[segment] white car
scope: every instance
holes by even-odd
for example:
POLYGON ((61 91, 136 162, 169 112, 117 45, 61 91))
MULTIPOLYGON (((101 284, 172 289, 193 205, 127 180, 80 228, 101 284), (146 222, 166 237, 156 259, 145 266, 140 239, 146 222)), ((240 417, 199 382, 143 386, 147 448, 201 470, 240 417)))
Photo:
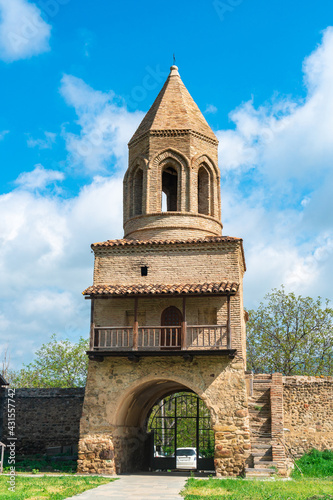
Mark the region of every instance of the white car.
POLYGON ((196 469, 197 467, 197 459, 196 448, 177 448, 176 453, 176 468, 179 469, 196 469))

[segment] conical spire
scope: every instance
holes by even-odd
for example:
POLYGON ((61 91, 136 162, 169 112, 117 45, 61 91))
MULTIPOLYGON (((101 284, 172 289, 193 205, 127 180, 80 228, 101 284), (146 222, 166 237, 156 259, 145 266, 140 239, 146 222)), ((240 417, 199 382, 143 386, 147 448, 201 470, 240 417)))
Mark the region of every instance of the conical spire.
POLYGON ((177 66, 173 65, 170 69, 170 73, 163 87, 149 110, 131 139, 130 143, 144 134, 149 131, 180 130, 191 130, 207 137, 217 142, 217 138, 209 126, 201 112, 183 83, 179 75, 177 66))

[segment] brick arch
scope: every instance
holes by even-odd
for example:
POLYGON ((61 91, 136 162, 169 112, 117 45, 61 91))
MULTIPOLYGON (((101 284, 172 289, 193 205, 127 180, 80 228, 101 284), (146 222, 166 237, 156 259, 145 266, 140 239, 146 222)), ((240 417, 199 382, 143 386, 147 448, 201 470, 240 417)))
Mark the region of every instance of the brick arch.
POLYGON ((189 211, 189 186, 190 182, 189 173, 190 169, 188 161, 184 155, 174 149, 168 148, 156 154, 150 163, 148 176, 151 180, 149 190, 151 196, 157 198, 156 203, 157 203, 155 211, 161 211, 162 195, 162 175, 165 168, 169 165, 175 169, 177 173, 177 212, 182 212, 189 211))
POLYGON ((149 168, 161 168, 161 165, 165 165, 166 161, 166 160, 171 159, 169 160, 174 160, 175 163, 179 164, 184 168, 189 168, 189 164, 188 161, 185 156, 181 154, 181 153, 174 149, 169 148, 160 152, 156 155, 153 158, 149 165, 149 168))
POLYGON ((192 391, 202 399, 209 410, 211 415, 212 425, 216 423, 218 419, 213 407, 205 394, 191 381, 187 378, 175 377, 167 379, 163 379, 157 376, 148 376, 134 384, 123 393, 122 397, 118 402, 115 413, 113 425, 120 426, 143 427, 151 409, 157 401, 173 393, 181 391, 192 391))
MULTIPOLYGON (((211 159, 208 155, 204 154, 195 156, 192 160, 191 166, 194 173, 194 177, 195 181, 193 187, 197 193, 199 188, 199 180, 198 176, 201 168, 204 167, 207 172, 209 177, 208 182, 209 182, 208 205, 208 213, 206 213, 206 210, 200 213, 205 213, 212 216, 215 217, 219 216, 220 210, 220 174, 219 170, 217 166, 211 159)), ((198 192, 197 207, 199 213, 199 194, 198 192)))
POLYGON ((148 163, 147 159, 143 156, 138 156, 131 164, 127 170, 124 179, 123 183, 124 189, 124 215, 127 219, 133 216, 142 214, 146 212, 146 198, 147 170, 148 163), (138 173, 138 170, 142 170, 142 180, 141 193, 134 193, 137 188, 135 180, 138 173), (137 199, 140 198, 141 211, 138 211, 136 206, 138 202, 137 199))
POLYGON ((220 179, 220 172, 218 167, 215 163, 208 155, 204 154, 198 154, 192 158, 191 165, 191 167, 194 171, 198 171, 200 167, 202 164, 206 164, 209 169, 213 172, 218 180, 220 179))
POLYGON ((127 169, 123 180, 124 183, 128 182, 128 180, 132 177, 133 173, 136 169, 136 168, 140 167, 144 170, 143 171, 147 170, 148 166, 148 160, 142 155, 140 155, 133 160, 127 169))

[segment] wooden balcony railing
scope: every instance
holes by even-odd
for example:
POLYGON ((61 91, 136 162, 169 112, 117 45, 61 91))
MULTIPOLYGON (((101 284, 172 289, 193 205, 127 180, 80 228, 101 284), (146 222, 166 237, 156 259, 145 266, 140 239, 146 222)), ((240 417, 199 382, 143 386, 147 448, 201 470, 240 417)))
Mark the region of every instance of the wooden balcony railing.
POLYGON ((188 350, 209 349, 231 349, 231 339, 230 332, 227 325, 199 325, 187 326, 184 322, 182 326, 159 326, 121 327, 100 327, 94 328, 93 342, 91 348, 96 351, 117 350, 129 351, 130 350, 167 350, 184 349, 188 350))
POLYGON ((187 334, 189 338, 189 345, 193 348, 228 348, 227 333, 227 325, 197 325, 195 326, 187 326, 187 334))

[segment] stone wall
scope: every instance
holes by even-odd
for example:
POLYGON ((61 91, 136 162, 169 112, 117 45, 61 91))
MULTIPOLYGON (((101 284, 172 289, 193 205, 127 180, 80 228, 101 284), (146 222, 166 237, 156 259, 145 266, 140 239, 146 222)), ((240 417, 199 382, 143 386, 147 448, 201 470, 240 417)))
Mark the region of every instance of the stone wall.
POLYGON ((313 448, 321 450, 328 449, 333 449, 333 377, 318 377, 296 376, 290 376, 288 377, 283 377, 284 417, 284 424, 285 430, 284 435, 287 446, 292 450, 293 454, 299 456, 313 448))
MULTIPOLYGON (((63 389, 59 388, 45 389, 22 389, 15 390, 15 410, 16 420, 15 435, 17 439, 17 453, 24 453, 29 454, 44 453, 47 447, 57 447, 72 446, 75 450, 79 437, 79 427, 84 395, 84 388, 63 389)), ((0 411, 3 416, 1 441, 7 442, 7 404, 8 390, 2 389, 0 400, 0 411)))
POLYGON ((79 459, 78 463, 79 471, 85 473, 121 473, 143 470, 146 436, 146 420, 153 405, 161 398, 174 392, 191 390, 200 396, 210 411, 212 427, 215 432, 215 467, 218 476, 237 475, 243 472, 246 460, 251 450, 246 388, 244 379, 243 364, 221 356, 216 355, 211 357, 197 356, 191 363, 179 357, 152 358, 142 358, 138 364, 121 358, 105 358, 103 362, 90 361, 86 391, 80 429, 79 459))

